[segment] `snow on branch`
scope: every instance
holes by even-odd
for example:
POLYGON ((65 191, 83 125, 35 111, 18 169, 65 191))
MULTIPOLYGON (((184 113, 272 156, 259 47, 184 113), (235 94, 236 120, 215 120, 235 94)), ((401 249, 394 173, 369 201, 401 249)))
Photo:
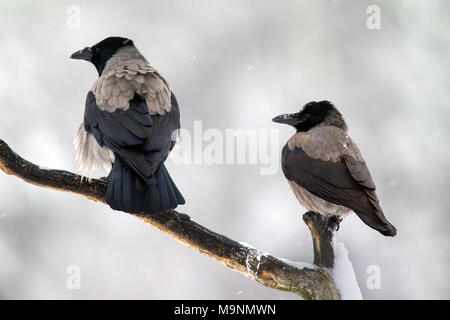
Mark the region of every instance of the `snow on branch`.
MULTIPOLYGON (((172 210, 161 213, 149 215, 139 214, 130 214, 169 235, 184 245, 217 260, 228 267, 245 275, 265 286, 295 293, 306 299, 340 299, 340 295, 330 271, 326 267, 332 267, 334 254, 331 258, 328 245, 329 235, 321 231, 324 227, 313 213, 306 213, 304 219, 311 230, 314 241, 315 262, 318 266, 306 266, 290 263, 269 255, 210 230, 194 221, 188 215, 172 210)), ((78 175, 67 171, 42 168, 22 158, 13 151, 4 141, 0 139, 0 169, 9 175, 13 175, 29 183, 42 187, 78 194, 91 200, 105 203, 107 185, 103 180, 92 179, 90 182, 78 175)))

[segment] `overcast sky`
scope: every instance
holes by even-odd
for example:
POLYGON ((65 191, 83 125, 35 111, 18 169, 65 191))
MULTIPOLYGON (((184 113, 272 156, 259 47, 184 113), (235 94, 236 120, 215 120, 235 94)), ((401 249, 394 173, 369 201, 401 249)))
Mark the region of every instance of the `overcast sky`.
MULTIPOLYGON (((364 299, 406 299, 449 298, 450 128, 449 87, 450 1, 193 1, 16 1, 0 0, 0 137, 24 158, 42 166, 74 171, 73 137, 83 117, 85 96, 97 76, 94 66, 67 58, 71 53, 113 35, 128 36, 168 81, 180 104, 182 127, 193 134, 196 121, 201 121, 202 130, 216 129, 225 136, 226 130, 251 129, 263 140, 262 133, 275 134, 276 141, 267 153, 279 161, 282 146, 293 133, 293 129, 270 122, 275 115, 296 111, 308 101, 330 99, 347 119, 350 135, 359 145, 372 173, 384 213, 398 229, 398 237, 386 238, 365 225, 354 214, 344 220, 336 238, 347 246, 364 299), (380 29, 368 29, 366 9, 375 3, 380 10, 380 29), (366 284, 372 266, 380 267, 382 288, 370 290, 366 284)), ((298 299, 297 295, 267 288, 180 244, 168 236, 128 215, 78 196, 36 187, 0 172, 0 298, 74 298, 201 299, 298 299), (81 289, 72 291, 66 286, 68 266, 77 266, 81 272, 81 289)), ((261 175, 262 162, 238 164, 178 163, 169 158, 166 165, 186 200, 186 205, 178 208, 199 223, 239 241, 244 241, 275 256, 312 263, 312 243, 309 232, 301 219, 304 210, 295 199, 279 167, 270 175, 261 175)))

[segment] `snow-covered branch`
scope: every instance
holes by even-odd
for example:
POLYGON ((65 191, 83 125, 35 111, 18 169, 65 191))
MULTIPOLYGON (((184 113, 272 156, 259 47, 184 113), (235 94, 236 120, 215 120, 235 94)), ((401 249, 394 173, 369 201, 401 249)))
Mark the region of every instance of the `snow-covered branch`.
MULTIPOLYGON (((321 225, 314 217, 314 213, 307 213, 309 217, 303 218, 311 229, 314 240, 315 252, 315 262, 318 266, 294 264, 261 252, 251 247, 210 230, 194 221, 187 215, 174 210, 170 210, 162 213, 149 215, 131 214, 171 236, 184 245, 200 252, 251 278, 265 286, 296 293, 305 299, 340 299, 340 295, 330 271, 322 266, 330 267, 327 263, 334 260, 334 255, 330 258, 330 252, 320 248, 328 248, 331 240, 323 236, 324 232, 320 231, 321 225)), ((107 186, 104 181, 95 179, 88 181, 73 173, 62 170, 45 169, 25 160, 15 153, 4 141, 0 139, 0 167, 5 173, 19 177, 26 182, 42 187, 78 194, 91 200, 106 203, 105 198, 107 186)))

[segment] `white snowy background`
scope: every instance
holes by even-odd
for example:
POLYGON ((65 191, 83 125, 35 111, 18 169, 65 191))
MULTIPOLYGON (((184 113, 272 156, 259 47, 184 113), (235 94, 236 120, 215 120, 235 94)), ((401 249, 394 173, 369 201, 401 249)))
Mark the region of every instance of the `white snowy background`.
MULTIPOLYGON (((0 0, 0 137, 25 158, 43 166, 71 170, 75 168, 72 140, 83 114, 85 95, 97 76, 93 65, 68 59, 72 52, 112 35, 128 36, 150 61, 169 81, 180 103, 183 127, 192 131, 194 120, 203 120, 203 128, 228 128, 279 129, 280 149, 293 131, 270 122, 275 115, 294 111, 310 100, 331 99, 347 118, 351 135, 358 144, 370 167, 384 211, 399 232, 396 238, 386 238, 366 226, 354 214, 343 222, 337 236, 348 250, 364 299, 449 299, 450 124, 449 59, 450 1, 440 1, 187 1, 18 1, 0 0), (368 30, 366 9, 373 3, 381 8, 381 30, 368 30), (371 266, 377 266, 381 272, 381 288, 370 290, 366 284, 371 266), (68 9, 72 4, 81 8, 80 28, 70 28, 68 9)), ((36 298, 257 299, 298 299, 296 295, 267 288, 186 247, 128 215, 110 210, 107 206, 77 196, 36 187, 0 172, 0 298, 36 298), (81 290, 68 290, 66 269, 71 265, 80 266, 81 290)), ((301 219, 302 209, 292 194, 280 169, 276 175, 262 176, 258 165, 179 165, 168 162, 169 171, 187 200, 187 204, 179 209, 213 230, 288 260, 312 262, 312 247, 310 235, 301 219)))

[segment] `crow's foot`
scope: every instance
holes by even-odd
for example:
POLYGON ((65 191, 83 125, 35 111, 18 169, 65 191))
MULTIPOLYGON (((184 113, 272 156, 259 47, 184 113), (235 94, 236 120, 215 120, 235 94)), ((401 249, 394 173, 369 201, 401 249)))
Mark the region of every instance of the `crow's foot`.
POLYGON ((327 225, 328 228, 333 231, 338 231, 340 225, 341 219, 340 219, 336 216, 332 216, 328 218, 327 225))

